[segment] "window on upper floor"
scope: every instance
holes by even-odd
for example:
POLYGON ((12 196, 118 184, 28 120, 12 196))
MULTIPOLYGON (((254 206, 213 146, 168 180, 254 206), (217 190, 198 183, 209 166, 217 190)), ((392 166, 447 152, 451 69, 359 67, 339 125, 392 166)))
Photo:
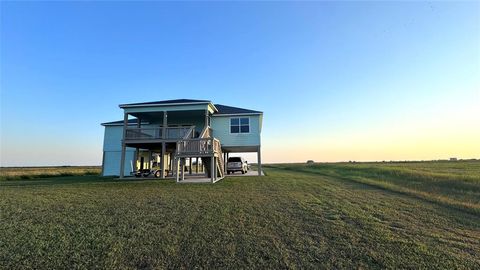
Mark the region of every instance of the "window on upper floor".
POLYGON ((231 118, 230 121, 230 132, 233 133, 249 133, 250 131, 250 127, 249 118, 247 117, 243 117, 239 118, 231 118))

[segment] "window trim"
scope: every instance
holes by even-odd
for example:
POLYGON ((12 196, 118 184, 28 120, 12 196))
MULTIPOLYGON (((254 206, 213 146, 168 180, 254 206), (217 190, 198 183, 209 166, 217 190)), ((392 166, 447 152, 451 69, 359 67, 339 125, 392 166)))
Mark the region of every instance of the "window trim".
POLYGON ((229 134, 237 134, 235 135, 242 134, 250 134, 251 132, 251 121, 250 117, 240 116, 236 117, 230 117, 229 120, 229 134), (241 132, 241 118, 247 118, 248 120, 248 122, 249 132, 241 132), (239 119, 239 123, 238 128, 239 126, 239 131, 238 133, 232 132, 231 128, 232 126, 231 122, 232 120, 233 119, 239 119))

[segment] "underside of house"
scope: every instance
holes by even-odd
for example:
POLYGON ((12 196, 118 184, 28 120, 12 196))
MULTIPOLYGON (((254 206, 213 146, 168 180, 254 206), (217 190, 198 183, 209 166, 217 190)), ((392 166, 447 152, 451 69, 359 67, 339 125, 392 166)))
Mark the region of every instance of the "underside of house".
POLYGON ((156 177, 164 178, 173 177, 178 183, 196 177, 213 183, 220 180, 225 176, 227 169, 226 161, 231 153, 257 152, 258 173, 261 175, 261 166, 260 137, 262 118, 262 112, 210 103, 208 100, 190 100, 183 99, 119 105, 124 111, 124 121, 104 123, 105 129, 103 166, 103 175, 117 175, 121 178, 145 172, 154 173, 156 177))

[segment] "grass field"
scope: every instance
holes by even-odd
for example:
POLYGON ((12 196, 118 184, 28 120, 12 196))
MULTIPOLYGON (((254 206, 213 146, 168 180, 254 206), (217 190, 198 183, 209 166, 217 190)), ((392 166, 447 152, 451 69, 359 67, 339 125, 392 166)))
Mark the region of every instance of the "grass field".
POLYGON ((48 177, 69 176, 99 175, 101 172, 101 166, 53 166, 51 167, 0 167, 0 181, 5 180, 32 179, 44 178, 48 177))
POLYGON ((216 184, 177 184, 169 180, 122 180, 92 176, 59 177, 27 180, 0 181, 0 268, 181 268, 271 268, 403 268, 480 269, 480 161, 463 162, 320 164, 310 166, 295 164, 265 166, 266 177, 236 177, 224 179, 216 184))

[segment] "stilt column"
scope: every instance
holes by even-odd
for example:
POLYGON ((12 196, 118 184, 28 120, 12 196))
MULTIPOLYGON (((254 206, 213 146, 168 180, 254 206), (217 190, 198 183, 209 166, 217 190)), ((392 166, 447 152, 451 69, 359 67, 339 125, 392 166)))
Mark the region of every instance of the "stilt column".
POLYGON ((123 127, 122 146, 121 154, 120 169, 120 178, 124 178, 125 159, 126 153, 126 146, 125 142, 126 134, 126 129, 128 125, 128 113, 124 113, 124 123, 123 127))
POLYGON ((261 148, 262 147, 258 146, 257 156, 258 166, 258 175, 261 176, 262 169, 261 154, 261 148))

